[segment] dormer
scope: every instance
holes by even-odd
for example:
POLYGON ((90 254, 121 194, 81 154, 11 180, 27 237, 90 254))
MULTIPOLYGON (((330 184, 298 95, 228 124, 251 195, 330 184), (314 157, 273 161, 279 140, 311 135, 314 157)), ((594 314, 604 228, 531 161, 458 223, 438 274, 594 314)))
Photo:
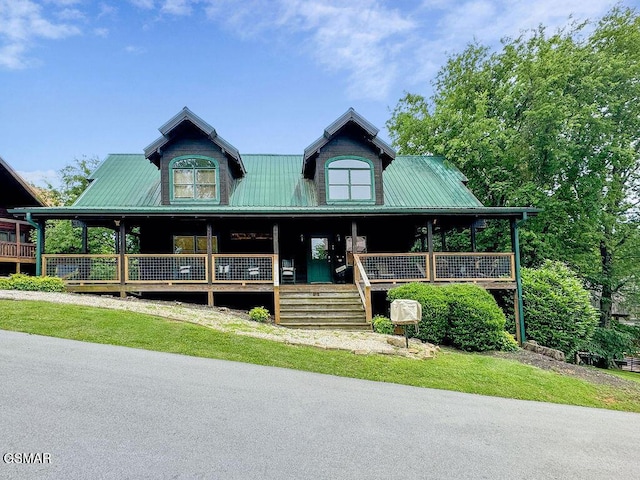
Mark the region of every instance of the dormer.
POLYGON ((145 148, 145 157, 161 170, 161 194, 162 204, 228 204, 233 181, 244 176, 246 171, 238 150, 217 134, 214 128, 185 107, 160 128, 161 137, 145 148))
POLYGON ((358 204, 375 204, 379 205, 384 204, 382 171, 395 159, 395 151, 383 141, 377 138, 378 129, 351 108, 325 129, 323 135, 304 150, 302 172, 305 178, 315 181, 318 194, 319 205, 358 204))

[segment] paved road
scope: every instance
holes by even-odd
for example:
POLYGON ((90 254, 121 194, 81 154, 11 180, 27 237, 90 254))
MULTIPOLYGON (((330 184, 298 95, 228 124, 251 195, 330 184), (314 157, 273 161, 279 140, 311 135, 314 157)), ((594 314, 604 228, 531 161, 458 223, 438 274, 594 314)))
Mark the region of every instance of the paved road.
POLYGON ((50 453, 51 464, 7 464, 0 459, 0 478, 111 479, 139 478, 274 479, 320 479, 385 478, 588 479, 640 478, 638 443, 640 436, 640 415, 494 398, 333 377, 323 375, 85 343, 0 331, 0 455, 17 452, 50 453))

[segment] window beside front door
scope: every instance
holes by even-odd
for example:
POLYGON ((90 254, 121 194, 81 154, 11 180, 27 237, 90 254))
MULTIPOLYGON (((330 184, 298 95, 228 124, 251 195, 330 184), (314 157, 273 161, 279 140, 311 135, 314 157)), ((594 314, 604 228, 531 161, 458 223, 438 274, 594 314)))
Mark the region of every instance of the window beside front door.
MULTIPOLYGON (((175 235, 173 238, 173 252, 179 254, 207 254, 207 236, 195 236, 175 235)), ((217 253, 218 249, 217 242, 217 236, 212 236, 212 253, 217 253)))

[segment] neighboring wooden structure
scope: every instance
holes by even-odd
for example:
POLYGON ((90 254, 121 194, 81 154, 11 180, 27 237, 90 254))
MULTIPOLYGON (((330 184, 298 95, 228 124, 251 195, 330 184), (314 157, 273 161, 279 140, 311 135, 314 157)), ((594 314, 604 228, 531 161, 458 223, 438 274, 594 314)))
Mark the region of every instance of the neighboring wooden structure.
POLYGON ((12 214, 7 211, 19 206, 36 207, 44 206, 31 187, 0 157, 0 275, 5 275, 16 272, 28 272, 33 273, 35 269, 35 244, 30 241, 30 233, 33 228, 28 222, 20 220, 12 214))
MULTIPOLYGON (((465 176, 438 156, 399 156, 377 136, 377 129, 351 109, 326 128, 322 136, 299 155, 242 155, 206 122, 185 108, 160 128, 161 137, 146 148, 144 155, 110 155, 92 175, 90 186, 72 207, 18 209, 15 214, 29 215, 43 227, 48 218, 78 220, 88 227, 111 227, 120 235, 118 255, 43 255, 43 273, 62 276, 74 291, 131 292, 206 292, 212 305, 214 295, 229 292, 273 292, 276 320, 280 322, 280 292, 289 292, 286 303, 287 312, 296 302, 291 292, 305 290, 305 296, 314 285, 349 284, 333 296, 352 298, 344 289, 359 293, 362 303, 362 323, 367 324, 372 316, 371 292, 385 290, 406 281, 445 282, 473 281, 489 288, 512 289, 518 299, 518 223, 537 211, 530 208, 485 208, 465 186, 465 176), (512 252, 475 252, 475 230, 485 219, 504 219, 512 232, 512 252), (450 229, 471 228, 472 252, 437 252, 433 246, 450 229), (135 228, 139 235, 140 253, 127 252, 125 237, 135 228)), ((317 295, 328 289, 317 287, 317 295)))

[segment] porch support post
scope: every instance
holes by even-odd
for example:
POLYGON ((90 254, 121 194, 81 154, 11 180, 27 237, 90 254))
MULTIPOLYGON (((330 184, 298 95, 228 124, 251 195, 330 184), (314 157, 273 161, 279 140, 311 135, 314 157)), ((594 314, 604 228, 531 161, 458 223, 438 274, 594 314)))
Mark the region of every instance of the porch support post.
MULTIPOLYGON (((522 346, 526 339, 524 316, 523 311, 522 288, 520 265, 520 253, 518 227, 518 223, 515 218, 510 218, 510 229, 512 246, 512 250, 514 254, 516 289, 514 301, 514 310, 516 321, 516 334, 518 343, 522 346)), ((523 221, 527 220, 527 213, 523 212, 523 221)))
POLYGON ((81 234, 82 236, 82 253, 86 255, 87 253, 88 255, 88 229, 87 225, 83 221, 81 234))
POLYGON ((427 222, 427 247, 429 262, 429 278, 430 282, 435 282, 435 259, 433 245, 433 220, 429 219, 427 222))
POLYGON ((357 223, 356 221, 352 221, 351 229, 352 245, 352 254, 357 254, 357 234, 358 236, 357 229, 357 223))
POLYGON ((207 298, 209 307, 214 307, 214 297, 212 288, 213 276, 214 263, 213 262, 213 251, 212 234, 213 230, 211 221, 207 221, 206 225, 207 245, 207 281, 208 285, 207 298))
POLYGON ((34 222, 31 217, 31 213, 28 212, 25 218, 28 223, 36 229, 36 276, 42 276, 42 254, 44 253, 45 237, 45 228, 46 222, 34 222))
POLYGON ((471 246, 472 252, 476 252, 477 251, 476 244, 476 221, 474 220, 471 225, 470 231, 471 233, 471 246))
MULTIPOLYGON (((273 253, 274 251, 273 260, 273 282, 274 304, 274 316, 276 325, 280 323, 280 271, 279 266, 280 262, 279 255, 279 223, 273 223, 273 253)), ((294 282, 295 284, 295 277, 294 282)))
POLYGON ((16 221, 15 227, 16 225, 16 254, 17 252, 16 259, 17 259, 16 266, 16 273, 20 273, 21 268, 21 264, 20 260, 21 256, 21 250, 20 229, 20 223, 16 221))
POLYGON ((120 271, 120 284, 121 286, 120 295, 122 298, 126 298, 126 292, 124 288, 125 283, 126 279, 126 260, 125 256, 126 252, 126 229, 124 220, 119 221, 119 228, 118 243, 119 249, 120 271))

